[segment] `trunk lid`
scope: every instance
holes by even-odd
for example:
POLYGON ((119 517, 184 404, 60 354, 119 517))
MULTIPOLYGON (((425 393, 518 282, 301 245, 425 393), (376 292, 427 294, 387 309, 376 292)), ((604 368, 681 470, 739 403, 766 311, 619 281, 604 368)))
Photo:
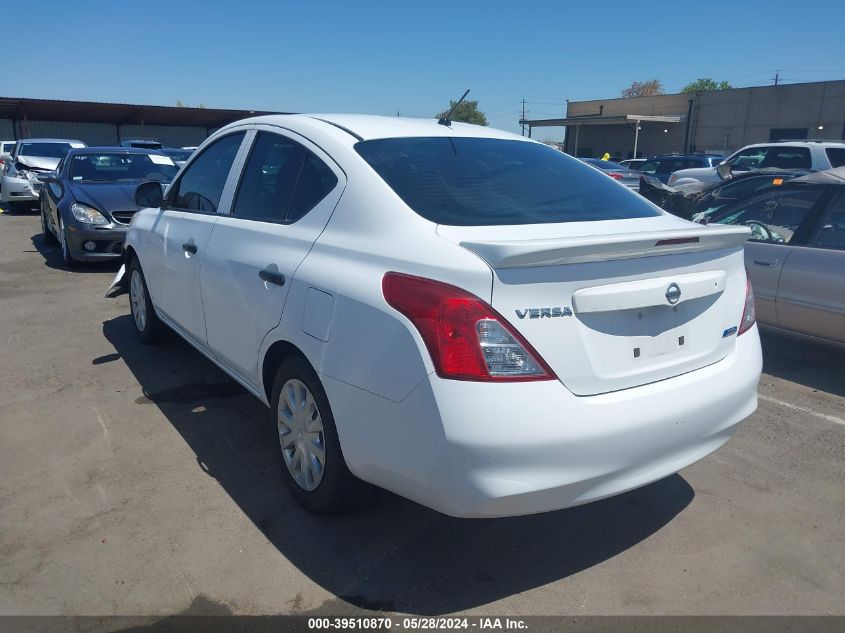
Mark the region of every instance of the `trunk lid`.
POLYGON ((578 395, 591 395, 624 389, 669 378, 719 361, 733 349, 744 303, 746 280, 742 250, 749 231, 745 227, 696 225, 667 215, 653 218, 545 225, 462 227, 440 225, 437 233, 482 257, 494 271, 490 303, 528 340, 569 390, 578 395))

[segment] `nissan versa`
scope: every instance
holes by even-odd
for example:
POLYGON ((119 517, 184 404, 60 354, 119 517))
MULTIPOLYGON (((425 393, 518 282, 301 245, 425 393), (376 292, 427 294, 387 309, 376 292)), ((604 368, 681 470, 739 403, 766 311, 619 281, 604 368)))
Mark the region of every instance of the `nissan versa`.
POLYGON ((626 491, 670 475, 719 448, 756 406, 761 356, 752 295, 743 262, 743 245, 750 232, 745 226, 703 226, 669 215, 592 167, 538 142, 488 128, 450 122, 351 115, 277 115, 244 120, 219 130, 200 147, 164 194, 156 183, 139 184, 135 195, 139 206, 126 235, 126 279, 134 325, 142 341, 152 344, 169 326, 272 409, 289 487, 305 507, 318 513, 339 510, 369 482, 452 516, 489 517, 535 513, 573 506, 626 491))

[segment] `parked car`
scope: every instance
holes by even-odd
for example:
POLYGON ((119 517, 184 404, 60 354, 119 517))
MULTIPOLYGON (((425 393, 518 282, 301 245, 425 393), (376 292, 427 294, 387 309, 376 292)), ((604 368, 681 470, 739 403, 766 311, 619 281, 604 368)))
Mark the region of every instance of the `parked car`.
POLYGON ((627 169, 638 170, 640 166, 648 160, 644 158, 633 158, 631 159, 627 159, 616 161, 621 165, 627 169))
POLYGON ((813 337, 824 341, 845 344, 845 166, 833 170, 812 174, 786 182, 776 189, 762 192, 722 210, 710 223, 749 226, 752 232, 745 249, 746 266, 755 291, 758 321, 769 328, 813 337))
POLYGON ((583 163, 538 142, 487 127, 430 120, 356 115, 275 115, 242 120, 214 132, 166 191, 146 182, 135 193, 140 207, 127 232, 125 255, 132 322, 141 341, 153 344, 169 326, 269 407, 278 430, 286 480, 297 499, 311 511, 335 511, 353 497, 362 479, 450 515, 474 517, 535 513, 590 502, 658 480, 718 449, 754 409, 762 358, 742 252, 748 227, 697 225, 667 214, 583 163))
POLYGON ((127 227, 138 208, 134 200, 134 192, 139 182, 155 181, 154 186, 170 182, 178 171, 170 157, 158 152, 134 148, 84 148, 71 150, 61 161, 55 172, 45 179, 40 195, 42 232, 46 240, 60 243, 64 263, 69 266, 78 261, 100 261, 120 258, 127 227))
POLYGON ((0 177, 0 202, 28 207, 38 200, 43 181, 58 164, 61 159, 73 148, 81 148, 86 146, 82 141, 54 139, 25 139, 16 142, 11 155, 5 153, 3 171, 0 177))
POLYGON ((5 160, 4 155, 7 155, 11 156, 16 141, 0 141, 0 174, 5 166, 5 160))
POLYGON ((675 172, 668 180, 669 185, 675 186, 697 181, 713 183, 730 178, 732 175, 758 169, 772 168, 793 170, 822 171, 845 165, 845 142, 829 141, 788 141, 790 142, 763 143, 746 146, 733 154, 716 166, 696 169, 685 169, 675 172))
POLYGON ((153 150, 163 150, 163 144, 154 139, 132 138, 128 138, 120 140, 120 147, 137 148, 153 150))
POLYGON ((721 155, 709 154, 691 154, 687 155, 673 154, 653 156, 637 166, 637 170, 654 177, 664 183, 668 182, 671 174, 679 170, 691 168, 707 168, 717 165, 725 158, 721 155))
POLYGON ((174 162, 176 166, 180 168, 185 165, 185 164, 193 153, 193 150, 178 148, 166 148, 160 151, 169 156, 174 162))
POLYGON ((588 158, 580 158, 578 159, 602 171, 613 179, 630 188, 635 189, 639 188, 639 173, 633 170, 627 169, 621 165, 615 162, 598 159, 588 158))
POLYGON ((730 179, 716 183, 707 183, 699 182, 673 187, 664 184, 655 178, 644 174, 641 179, 639 191, 641 195, 670 213, 697 222, 707 222, 712 215, 727 206, 763 190, 779 186, 788 181, 809 174, 802 170, 787 170, 765 169, 740 174, 730 179))

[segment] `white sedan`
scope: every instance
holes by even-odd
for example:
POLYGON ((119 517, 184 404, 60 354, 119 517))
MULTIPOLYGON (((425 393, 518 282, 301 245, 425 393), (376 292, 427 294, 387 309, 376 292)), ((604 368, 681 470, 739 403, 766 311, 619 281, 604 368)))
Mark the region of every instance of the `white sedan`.
POLYGON ((755 408, 761 356, 752 296, 742 259, 746 227, 697 225, 665 213, 595 169, 537 142, 493 129, 444 121, 349 115, 278 115, 243 120, 219 130, 198 149, 163 196, 157 183, 140 184, 135 198, 144 208, 134 216, 126 238, 126 262, 132 319, 142 341, 152 343, 169 326, 272 409, 288 484, 299 501, 311 511, 330 512, 345 507, 369 482, 455 517, 489 517, 535 513, 577 505, 626 491, 667 476, 718 449, 755 408))

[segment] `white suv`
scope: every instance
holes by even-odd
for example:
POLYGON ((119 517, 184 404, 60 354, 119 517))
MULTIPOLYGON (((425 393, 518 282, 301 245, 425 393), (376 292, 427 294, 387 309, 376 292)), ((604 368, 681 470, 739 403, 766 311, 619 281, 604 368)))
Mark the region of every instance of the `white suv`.
POLYGON ((287 481, 298 500, 313 511, 337 511, 368 481, 450 515, 472 517, 528 514, 571 506, 623 492, 667 476, 719 448, 754 409, 762 356, 743 259, 747 227, 697 225, 667 214, 593 168, 540 143, 489 128, 448 122, 349 115, 280 115, 247 119, 219 130, 199 148, 163 196, 157 183, 140 184, 135 199, 144 208, 133 217, 126 239, 129 296, 135 329, 143 342, 154 342, 166 324, 269 406, 278 431, 287 481))
POLYGON ((845 165, 845 142, 825 141, 792 141, 788 142, 763 143, 746 146, 730 156, 715 167, 686 169, 673 172, 668 181, 668 185, 673 187, 698 182, 718 182, 735 174, 757 169, 773 168, 780 169, 792 169, 812 171, 822 171, 845 165))

